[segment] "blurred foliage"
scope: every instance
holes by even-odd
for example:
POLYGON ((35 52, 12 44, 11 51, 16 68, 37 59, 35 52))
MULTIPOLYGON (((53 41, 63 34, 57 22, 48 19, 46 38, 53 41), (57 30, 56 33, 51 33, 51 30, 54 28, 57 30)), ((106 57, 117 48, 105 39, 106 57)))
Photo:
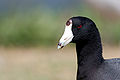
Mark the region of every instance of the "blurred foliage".
POLYGON ((60 31, 61 27, 60 29, 59 25, 60 27, 60 23, 57 17, 58 16, 55 16, 52 12, 48 11, 44 11, 44 12, 36 10, 32 11, 24 13, 17 13, 19 12, 12 14, 11 14, 2 18, 0 22, 0 44, 3 45, 7 45, 5 46, 12 45, 18 46, 21 45, 27 46, 32 45, 43 45, 41 44, 45 45, 47 44, 48 45, 55 44, 57 40, 58 35, 61 30, 60 31), (58 30, 58 26, 59 28, 58 30))
POLYGON ((49 9, 43 10, 38 8, 36 9, 32 9, 31 11, 27 11, 23 12, 16 11, 12 13, 5 14, 5 15, 0 17, 0 45, 9 46, 7 45, 21 46, 46 45, 55 45, 57 42, 59 38, 62 34, 64 26, 65 21, 70 17, 73 16, 85 16, 90 18, 95 22, 99 29, 102 35, 102 37, 104 41, 113 43, 118 44, 120 41, 120 23, 118 22, 109 22, 109 23, 101 18, 101 16, 96 12, 95 14, 94 10, 92 10, 88 8, 82 9, 83 10, 79 9, 80 8, 70 11, 66 12, 65 10, 62 12, 55 12, 49 9))
POLYGON ((87 17, 93 20, 98 28, 100 32, 101 36, 102 39, 104 43, 115 45, 119 45, 120 43, 120 21, 119 23, 120 19, 120 18, 116 20, 115 19, 111 20, 113 19, 110 20, 106 18, 108 17, 103 17, 100 12, 97 12, 96 10, 89 8, 91 7, 86 6, 85 8, 80 11, 80 9, 76 9, 74 12, 74 14, 77 14, 78 15, 87 17))

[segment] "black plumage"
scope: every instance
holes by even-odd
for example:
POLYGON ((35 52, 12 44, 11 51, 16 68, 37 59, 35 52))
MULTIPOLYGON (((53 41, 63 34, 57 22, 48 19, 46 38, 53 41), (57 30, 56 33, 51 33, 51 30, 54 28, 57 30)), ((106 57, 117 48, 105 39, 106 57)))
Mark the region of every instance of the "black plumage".
POLYGON ((77 80, 120 80, 120 60, 119 58, 113 59, 104 59, 102 55, 102 49, 101 38, 98 30, 94 22, 90 19, 85 17, 80 17, 81 16, 77 17, 73 17, 69 19, 72 20, 72 32, 74 36, 71 42, 74 43, 76 43, 77 59, 78 66, 77 75, 77 80), (81 26, 83 27, 79 28, 77 27, 81 25, 81 26))

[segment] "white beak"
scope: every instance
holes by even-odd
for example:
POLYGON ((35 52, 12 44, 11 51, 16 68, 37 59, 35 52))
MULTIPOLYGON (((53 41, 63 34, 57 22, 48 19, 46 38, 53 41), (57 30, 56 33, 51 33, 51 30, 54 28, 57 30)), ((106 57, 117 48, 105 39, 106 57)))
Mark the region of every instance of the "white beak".
POLYGON ((60 40, 58 44, 58 49, 62 48, 72 41, 73 37, 74 37, 72 31, 72 24, 70 24, 70 25, 65 27, 65 30, 63 35, 60 40))

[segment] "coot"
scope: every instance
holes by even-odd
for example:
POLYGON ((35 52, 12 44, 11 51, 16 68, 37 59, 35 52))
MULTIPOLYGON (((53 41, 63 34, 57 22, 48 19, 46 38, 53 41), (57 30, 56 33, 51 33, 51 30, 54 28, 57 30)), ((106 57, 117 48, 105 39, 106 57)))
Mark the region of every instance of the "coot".
POLYGON ((77 16, 78 17, 73 17, 69 19, 66 23, 66 25, 64 33, 60 40, 58 44, 58 49, 62 48, 66 45, 71 42, 72 43, 76 43, 77 61, 78 64, 77 77, 76 79, 79 80, 120 80, 120 60, 119 58, 109 59, 104 59, 102 55, 102 47, 100 35, 98 30, 94 22, 90 19, 85 17, 77 16))

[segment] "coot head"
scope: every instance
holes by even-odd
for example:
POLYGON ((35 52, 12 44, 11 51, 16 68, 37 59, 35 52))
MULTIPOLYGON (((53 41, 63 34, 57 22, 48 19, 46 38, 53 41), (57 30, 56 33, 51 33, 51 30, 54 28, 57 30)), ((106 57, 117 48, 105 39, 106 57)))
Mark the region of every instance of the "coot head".
POLYGON ((97 40, 97 36, 99 36, 98 28, 97 30, 95 23, 90 19, 85 17, 81 17, 80 16, 76 17, 73 17, 68 20, 65 25, 65 30, 63 35, 60 40, 58 44, 58 49, 62 48, 66 45, 71 42, 74 43, 80 43, 87 42, 85 43, 90 42, 91 42, 95 40, 96 38, 97 40))

